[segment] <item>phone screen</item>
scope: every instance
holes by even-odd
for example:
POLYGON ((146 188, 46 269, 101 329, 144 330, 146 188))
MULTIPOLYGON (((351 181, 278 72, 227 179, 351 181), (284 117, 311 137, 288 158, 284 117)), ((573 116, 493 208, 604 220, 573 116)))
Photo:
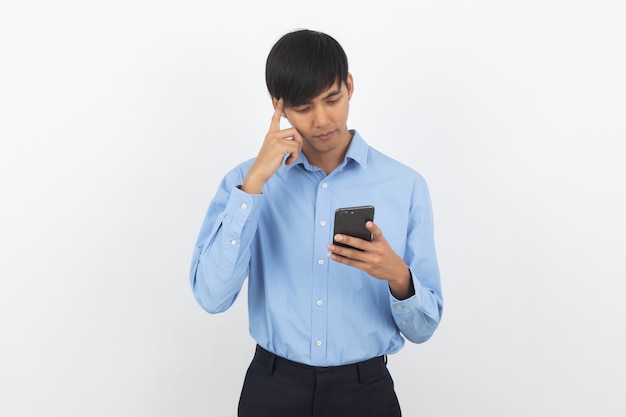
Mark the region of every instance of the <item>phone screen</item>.
MULTIPOLYGON (((343 234, 356 237, 364 240, 371 241, 372 237, 370 231, 365 227, 366 221, 373 221, 374 217, 374 207, 370 205, 368 206, 363 206, 343 208, 339 208, 335 212, 334 234, 343 234)), ((351 246, 337 242, 333 238, 333 243, 340 246, 351 247, 351 246)))

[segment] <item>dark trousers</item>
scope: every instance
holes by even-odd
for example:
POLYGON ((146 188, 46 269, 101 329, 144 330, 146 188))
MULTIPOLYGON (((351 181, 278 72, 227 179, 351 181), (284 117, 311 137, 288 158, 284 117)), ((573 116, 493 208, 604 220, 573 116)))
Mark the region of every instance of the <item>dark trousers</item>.
POLYGON ((246 375, 239 403, 238 417, 400 417, 401 413, 391 377, 387 369, 384 357, 379 357, 355 364, 333 367, 315 367, 293 362, 277 356, 257 346, 256 352, 246 375))

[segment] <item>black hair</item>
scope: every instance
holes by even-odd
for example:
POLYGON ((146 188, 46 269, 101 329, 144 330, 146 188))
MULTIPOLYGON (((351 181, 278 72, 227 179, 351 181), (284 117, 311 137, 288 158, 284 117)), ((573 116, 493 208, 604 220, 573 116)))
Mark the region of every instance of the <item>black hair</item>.
POLYGON ((335 39, 328 35, 320 32, 308 30, 299 30, 288 33, 278 40, 269 53, 266 64, 266 82, 268 90, 271 96, 277 98, 283 98, 286 106, 297 106, 307 102, 331 87, 337 82, 347 83, 348 73, 348 62, 346 54, 341 46, 335 39))

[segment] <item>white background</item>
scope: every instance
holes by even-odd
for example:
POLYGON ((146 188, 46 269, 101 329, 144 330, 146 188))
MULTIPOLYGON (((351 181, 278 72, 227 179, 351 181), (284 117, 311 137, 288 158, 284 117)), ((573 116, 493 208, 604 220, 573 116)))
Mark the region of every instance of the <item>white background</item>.
POLYGON ((422 172, 430 186, 435 214, 437 244, 446 306, 442 323, 432 340, 422 345, 408 345, 389 362, 406 416, 626 416, 625 258, 626 242, 626 11, 623 1, 496 1, 336 2, 149 0, 72 1, 3 1, 0 9, 0 416, 234 416, 240 387, 255 344, 247 334, 246 303, 241 299, 225 314, 210 317, 193 300, 187 276, 193 245, 207 206, 225 171, 256 154, 273 114, 264 83, 264 61, 272 45, 284 32, 303 27, 329 32, 346 48, 355 82, 350 122, 373 146, 422 172))

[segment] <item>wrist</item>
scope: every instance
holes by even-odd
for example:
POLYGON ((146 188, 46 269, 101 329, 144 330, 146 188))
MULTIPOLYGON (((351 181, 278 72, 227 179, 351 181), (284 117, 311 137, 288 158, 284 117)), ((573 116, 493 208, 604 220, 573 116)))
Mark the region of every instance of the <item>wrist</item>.
POLYGON ((388 281, 389 288, 391 293, 396 299, 400 300, 404 300, 409 298, 415 294, 415 290, 410 269, 405 265, 403 269, 404 273, 402 273, 398 279, 388 281))
POLYGON ((247 175, 240 188, 243 191, 249 194, 261 194, 265 182, 264 181, 260 181, 249 178, 247 175))

